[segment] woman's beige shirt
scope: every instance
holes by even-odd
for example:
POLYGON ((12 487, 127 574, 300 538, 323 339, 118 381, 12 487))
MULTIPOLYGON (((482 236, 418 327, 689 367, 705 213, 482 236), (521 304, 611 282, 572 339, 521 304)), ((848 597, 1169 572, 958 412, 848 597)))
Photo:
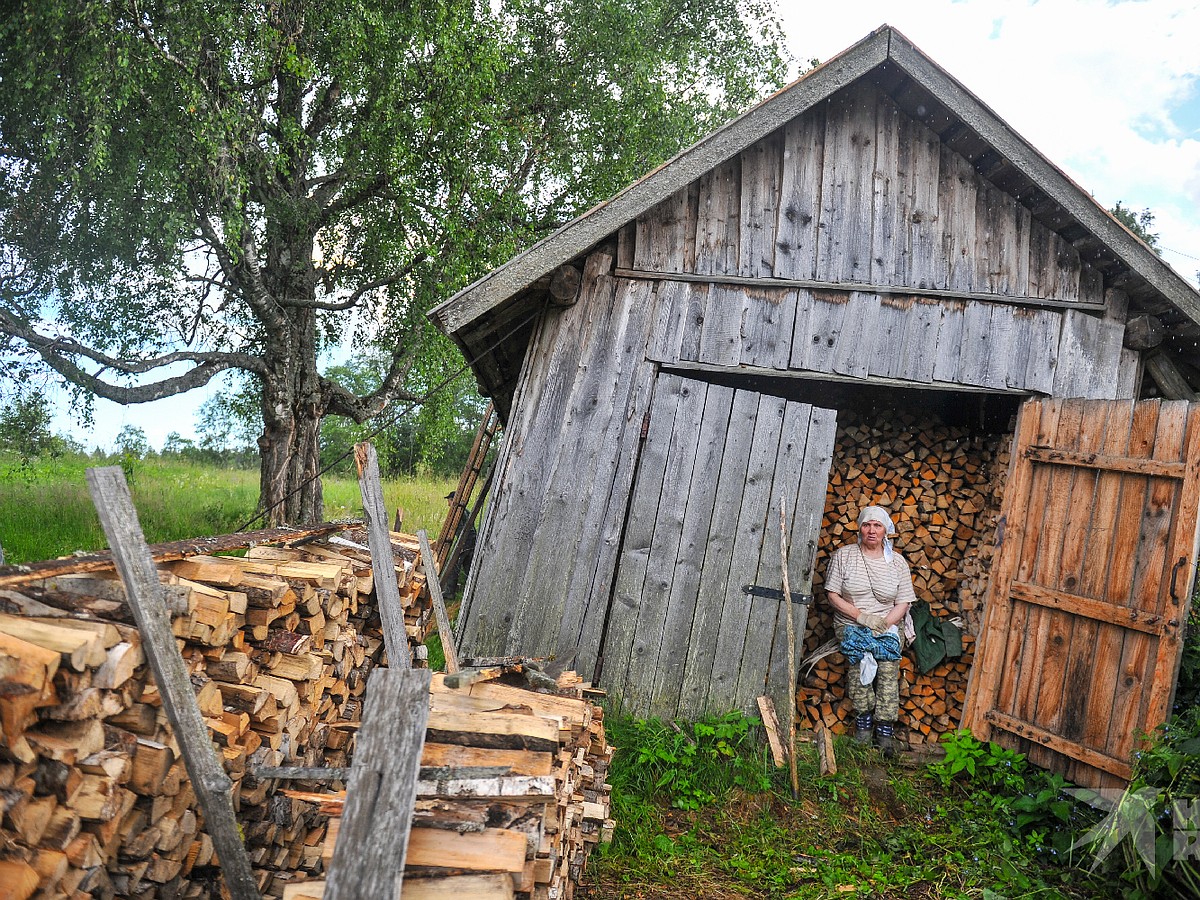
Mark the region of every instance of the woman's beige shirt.
MULTIPOLYGON (((866 558, 857 543, 840 547, 831 557, 826 572, 825 589, 839 594, 863 612, 879 615, 887 615, 897 603, 912 603, 916 600, 909 566, 900 554, 893 552, 891 560, 866 558)), ((835 625, 853 624, 851 620, 835 609, 835 625)))

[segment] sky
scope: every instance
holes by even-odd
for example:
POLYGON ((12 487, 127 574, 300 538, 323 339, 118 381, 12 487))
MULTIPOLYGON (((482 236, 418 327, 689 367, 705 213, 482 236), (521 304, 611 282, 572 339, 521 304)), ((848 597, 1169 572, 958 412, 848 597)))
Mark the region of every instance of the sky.
MULTIPOLYGON (((1120 201, 1134 210, 1152 209, 1164 259, 1192 283, 1200 266, 1200 0, 906 0, 839 0, 835 3, 781 0, 777 6, 791 54, 799 61, 827 60, 884 24, 894 26, 1107 208, 1120 201)), ((98 399, 93 430, 85 431, 73 425, 63 394, 54 428, 72 434, 88 447, 108 447, 125 424, 141 427, 156 449, 171 431, 194 437, 196 410, 219 386, 138 407, 124 407, 98 399)))

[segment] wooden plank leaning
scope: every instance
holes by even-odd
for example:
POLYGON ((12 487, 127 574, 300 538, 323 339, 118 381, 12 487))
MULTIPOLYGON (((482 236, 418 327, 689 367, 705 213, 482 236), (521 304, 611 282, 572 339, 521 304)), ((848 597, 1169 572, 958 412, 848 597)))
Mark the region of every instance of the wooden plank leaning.
POLYGON ((786 629, 788 644, 787 652, 788 670, 788 756, 793 798, 798 799, 799 793, 798 772, 796 756, 796 693, 797 671, 795 656, 796 638, 791 599, 790 580, 788 570, 788 548, 786 504, 785 497, 780 497, 780 549, 784 602, 786 609, 786 629))
POLYGON ((432 552, 426 531, 422 529, 417 532, 420 545, 421 561, 424 567, 426 578, 426 585, 432 601, 448 674, 457 674, 460 669, 454 642, 454 634, 450 624, 448 612, 438 578, 436 559, 432 552))
POLYGON ((404 614, 395 572, 395 560, 388 531, 388 520, 384 501, 376 451, 369 441, 355 444, 354 452, 372 562, 375 589, 387 654, 389 667, 397 669, 411 669, 411 661, 404 621, 404 614))
POLYGON ((239 830, 232 806, 232 784, 213 746, 174 635, 159 578, 143 534, 121 467, 88 468, 87 473, 89 489, 142 638, 142 645, 162 697, 162 704, 180 748, 186 770, 205 819, 205 828, 212 840, 232 900, 257 900, 261 897, 239 830))
POLYGON ((429 711, 430 670, 424 669, 376 669, 369 678, 363 723, 358 735, 342 821, 327 879, 323 900, 392 900, 399 897, 416 795, 419 770, 429 711))

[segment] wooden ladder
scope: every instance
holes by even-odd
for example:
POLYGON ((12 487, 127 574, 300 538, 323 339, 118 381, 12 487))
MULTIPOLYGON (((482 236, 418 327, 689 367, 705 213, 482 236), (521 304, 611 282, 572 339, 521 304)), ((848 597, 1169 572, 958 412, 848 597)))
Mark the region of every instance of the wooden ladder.
POLYGON ((490 448, 500 424, 494 405, 489 403, 476 434, 472 448, 458 485, 451 498, 450 507, 433 548, 437 571, 442 572, 450 555, 454 542, 467 511, 470 498, 473 493, 490 448))

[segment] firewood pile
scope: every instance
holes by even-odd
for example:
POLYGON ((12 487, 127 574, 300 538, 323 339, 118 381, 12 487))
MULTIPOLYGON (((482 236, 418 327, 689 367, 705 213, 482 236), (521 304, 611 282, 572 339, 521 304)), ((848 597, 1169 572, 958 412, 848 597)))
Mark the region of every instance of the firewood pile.
MULTIPOLYGON (((834 637, 832 608, 824 601, 823 578, 830 552, 856 539, 856 517, 862 506, 874 504, 888 508, 897 529, 895 548, 910 563, 916 596, 927 601, 934 615, 962 620, 964 652, 960 658, 945 661, 926 674, 919 674, 909 651, 901 662, 899 734, 913 745, 935 741, 959 725, 988 575, 992 563, 1002 488, 1007 472, 1011 435, 978 435, 963 427, 946 425, 934 416, 887 410, 867 419, 845 414, 840 417, 814 578, 815 603, 809 614, 806 656, 834 637)), ((800 725, 814 728, 819 724, 835 733, 847 732, 853 715, 845 686, 846 661, 837 651, 820 659, 801 682, 798 694, 800 725)))
MULTIPOLYGON (((502 673, 495 669, 487 678, 434 675, 431 685, 430 709, 413 825, 410 833, 402 895, 407 900, 438 897, 570 899, 593 846, 612 837, 607 773, 613 750, 606 742, 601 709, 585 699, 579 677, 569 671, 539 690, 490 678, 502 673)), ((346 793, 286 791, 287 797, 339 817, 346 793)), ((325 882, 312 881, 290 885, 283 895, 288 900, 322 897, 325 882)), ((327 864, 332 859, 339 819, 332 820, 323 845, 327 864)))
MULTIPOLYGON (((120 584, 112 571, 73 572, 69 560, 51 578, 7 579, 0 593, 0 772, 0 897, 204 897, 217 894, 217 862, 152 676, 120 584)), ((260 545, 243 558, 196 556, 159 563, 177 638, 208 730, 234 783, 233 802, 263 894, 277 897, 297 873, 318 873, 328 824, 317 811, 280 793, 289 783, 255 778, 258 766, 345 766, 349 762, 369 671, 385 660, 364 534, 329 537, 291 549, 260 545)), ((430 618, 423 576, 414 570, 416 538, 391 535, 410 644, 420 648, 430 618)))

